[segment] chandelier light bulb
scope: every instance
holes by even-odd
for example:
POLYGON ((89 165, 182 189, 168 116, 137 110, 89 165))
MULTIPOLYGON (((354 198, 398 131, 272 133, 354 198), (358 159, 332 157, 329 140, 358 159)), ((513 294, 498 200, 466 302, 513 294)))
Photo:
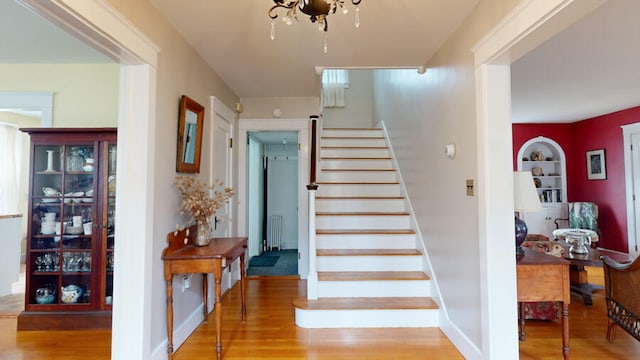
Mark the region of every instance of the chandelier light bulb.
POLYGON ((328 38, 326 34, 327 33, 325 33, 323 45, 323 50, 325 54, 328 52, 328 38))
POLYGON ((271 25, 270 36, 271 40, 274 40, 275 38, 275 24, 272 20, 271 25))
POLYGON ((346 15, 349 11, 346 7, 344 9, 343 7, 342 13, 346 15))
POLYGON ((359 8, 356 8, 355 23, 355 27, 358 28, 359 28, 360 24, 359 8))

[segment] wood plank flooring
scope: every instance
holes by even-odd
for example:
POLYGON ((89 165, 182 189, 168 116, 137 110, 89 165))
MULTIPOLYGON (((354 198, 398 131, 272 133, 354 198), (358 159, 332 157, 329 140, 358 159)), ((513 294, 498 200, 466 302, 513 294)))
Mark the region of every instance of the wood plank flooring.
MULTIPOLYGON (((239 290, 237 286, 223 297, 223 351, 225 360, 250 359, 392 359, 397 360, 412 359, 462 359, 461 355, 439 329, 303 329, 295 326, 292 302, 295 297, 304 296, 304 281, 292 279, 260 279, 248 280, 248 318, 245 324, 240 323, 239 290)), ((82 331, 16 332, 16 318, 0 318, 0 360, 44 359, 49 360, 108 360, 110 355, 110 331, 82 331)), ((621 330, 617 330, 617 338, 613 344, 605 340, 606 322, 603 293, 595 293, 593 306, 586 308, 581 298, 573 296, 570 307, 571 359, 640 359, 640 343, 621 330)), ((560 321, 531 321, 527 322, 527 340, 520 343, 520 359, 534 360, 561 359, 560 321)), ((177 351, 176 360, 211 359, 214 352, 215 327, 212 317, 210 322, 202 324, 177 351)), ((596 268, 588 268, 590 281, 602 284, 602 271, 596 268)))

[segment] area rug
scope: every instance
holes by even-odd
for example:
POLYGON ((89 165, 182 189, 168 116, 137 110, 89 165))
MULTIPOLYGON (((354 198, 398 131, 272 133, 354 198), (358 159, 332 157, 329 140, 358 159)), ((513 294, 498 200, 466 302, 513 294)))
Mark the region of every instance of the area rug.
POLYGON ((255 256, 250 259, 249 264, 250 267, 271 267, 275 265, 279 259, 279 256, 255 256))

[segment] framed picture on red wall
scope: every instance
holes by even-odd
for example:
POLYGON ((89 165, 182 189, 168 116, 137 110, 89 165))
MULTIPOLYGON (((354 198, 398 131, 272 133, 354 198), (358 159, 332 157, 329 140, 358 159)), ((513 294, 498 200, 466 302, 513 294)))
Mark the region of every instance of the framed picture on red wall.
POLYGON ((596 150, 586 151, 587 176, 588 180, 602 180, 606 179, 606 170, 605 153, 605 149, 600 149, 596 150))

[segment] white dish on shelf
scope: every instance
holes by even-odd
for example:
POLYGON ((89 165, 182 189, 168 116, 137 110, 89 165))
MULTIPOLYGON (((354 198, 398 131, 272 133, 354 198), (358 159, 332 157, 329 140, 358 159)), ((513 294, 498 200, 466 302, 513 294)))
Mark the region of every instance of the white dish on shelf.
POLYGON ((82 202, 87 203, 91 203, 93 202, 93 198, 82 198, 82 202))
POLYGON ((81 226, 68 226, 65 228, 65 232, 66 234, 75 235, 83 234, 84 232, 83 227, 81 226))
POLYGON ((59 202, 59 199, 55 198, 42 198, 41 201, 43 203, 55 203, 59 202))

